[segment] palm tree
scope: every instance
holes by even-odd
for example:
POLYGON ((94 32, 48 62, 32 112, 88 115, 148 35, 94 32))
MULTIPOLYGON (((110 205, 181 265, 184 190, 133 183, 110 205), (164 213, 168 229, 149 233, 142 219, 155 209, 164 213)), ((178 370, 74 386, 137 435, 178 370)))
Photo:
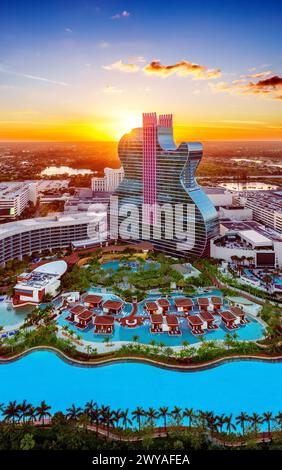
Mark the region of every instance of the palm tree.
POLYGON ((3 419, 6 421, 12 422, 14 424, 16 420, 20 418, 20 410, 19 405, 15 402, 17 401, 10 401, 7 407, 3 410, 2 414, 6 417, 3 419))
POLYGON ((274 418, 280 429, 281 431, 282 427, 282 412, 278 412, 278 414, 274 417, 276 418, 274 418))
POLYGON ((42 420, 44 426, 44 420, 46 416, 51 417, 51 413, 48 411, 52 408, 48 405, 47 405, 45 401, 43 400, 37 408, 36 411, 37 411, 37 415, 40 421, 41 420, 42 420))
POLYGON ((118 428, 119 426, 119 421, 122 419, 123 415, 123 411, 119 408, 119 409, 114 411, 113 413, 114 415, 114 420, 116 423, 118 428))
POLYGON ((141 420, 144 415, 145 414, 143 409, 141 407, 137 407, 132 413, 133 420, 136 420, 138 424, 138 429, 140 432, 141 426, 141 420))
POLYGON ((185 408, 183 412, 183 416, 184 418, 188 418, 189 422, 188 426, 189 426, 190 429, 192 424, 194 417, 195 419, 195 416, 193 408, 185 408))
POLYGON ((92 415, 94 410, 97 409, 97 403, 92 400, 91 400, 85 404, 85 406, 84 410, 86 414, 89 418, 90 420, 90 424, 94 424, 93 423, 92 415))
POLYGON ((150 424, 153 428, 155 424, 155 419, 159 418, 158 417, 158 415, 155 409, 151 407, 150 407, 146 413, 146 417, 147 415, 149 426, 150 424))
POLYGON ((232 419, 232 414, 229 414, 231 415, 225 417, 225 420, 226 428, 229 434, 231 433, 231 430, 236 430, 236 426, 233 424, 232 419))
POLYGON ((82 413, 82 409, 80 407, 76 407, 73 403, 72 406, 65 411, 67 411, 66 418, 73 421, 77 421, 79 417, 82 413))
POLYGON ((172 410, 170 414, 174 418, 177 423, 180 423, 182 415, 181 414, 182 409, 176 406, 175 406, 173 410, 172 410))
POLYGON ((242 435, 246 434, 245 433, 245 423, 249 421, 249 418, 247 414, 248 413, 242 412, 236 417, 236 425, 238 425, 240 424, 242 431, 242 435))
POLYGON ((100 411, 97 406, 97 408, 92 409, 90 420, 93 422, 91 423, 95 423, 96 431, 96 435, 98 435, 98 429, 101 417, 100 416, 100 411))
POLYGON ((100 410, 101 422, 105 424, 107 428, 107 436, 109 437, 110 430, 110 426, 114 424, 115 419, 114 412, 110 410, 109 406, 105 406, 103 405, 100 410))
POLYGON ((25 419, 28 415, 29 410, 31 406, 31 404, 27 403, 26 399, 25 401, 24 399, 22 403, 18 405, 18 408, 20 412, 20 419, 22 419, 24 423, 25 421, 25 419))
POLYGON ((251 423, 252 423, 254 431, 257 432, 258 432, 260 424, 261 425, 263 421, 263 420, 261 416, 254 412, 249 418, 251 423))
POLYGON ((36 419, 37 413, 37 409, 31 405, 30 405, 27 411, 26 415, 29 419, 29 422, 34 422, 36 419))
POLYGON ((269 435, 271 431, 271 423, 273 419, 273 415, 272 412, 268 411, 269 412, 264 412, 263 415, 263 422, 267 423, 268 431, 269 435))
POLYGON ((207 426, 209 430, 210 428, 211 433, 213 433, 217 431, 219 423, 218 422, 218 417, 213 414, 215 413, 211 412, 208 412, 206 416, 207 426))
POLYGON ((187 340, 183 340, 182 343, 182 345, 184 349, 188 347, 189 347, 189 342, 187 340))
POLYGON ((127 408, 126 410, 121 413, 121 415, 122 423, 125 429, 126 429, 128 424, 131 425, 132 425, 132 422, 130 418, 128 417, 129 409, 127 408))
POLYGON ((224 424, 225 424, 225 415, 223 414, 217 417, 218 422, 218 426, 220 430, 220 432, 222 432, 224 424))
POLYGON ((139 336, 138 335, 134 335, 133 337, 133 341, 134 343, 138 343, 139 339, 139 336))
POLYGON ((160 407, 159 410, 159 417, 162 417, 164 421, 164 427, 166 431, 167 429, 167 416, 169 415, 169 411, 168 407, 160 407))

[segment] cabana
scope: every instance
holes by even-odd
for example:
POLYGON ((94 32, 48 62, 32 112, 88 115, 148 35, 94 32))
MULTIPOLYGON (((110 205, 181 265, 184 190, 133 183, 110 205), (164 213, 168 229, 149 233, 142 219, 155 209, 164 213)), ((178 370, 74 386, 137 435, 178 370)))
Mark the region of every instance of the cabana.
POLYGON ((104 316, 100 315, 95 317, 93 322, 94 324, 94 334, 111 334, 113 333, 114 325, 114 319, 112 316, 108 315, 104 316))
POLYGON ((230 307, 230 312, 240 319, 240 324, 246 324, 250 322, 250 320, 246 318, 245 317, 245 312, 241 309, 240 308, 235 306, 236 307, 230 307))
POLYGON ((203 320, 197 315, 188 315, 187 318, 189 327, 191 328, 191 333, 194 335, 199 335, 204 334, 203 324, 204 324, 203 320))
POLYGON ((93 316, 93 314, 91 311, 87 310, 85 310, 85 311, 75 316, 76 323, 75 326, 80 329, 84 330, 84 329, 91 324, 93 316))
POLYGON ((163 298, 159 299, 158 300, 157 302, 162 313, 167 313, 169 309, 170 305, 169 301, 166 299, 161 299, 163 298))
POLYGON ((80 314, 87 310, 86 309, 85 307, 81 305, 79 305, 72 307, 69 311, 69 315, 64 319, 68 321, 71 323, 75 322, 75 316, 80 314))
POLYGON ((240 319, 234 315, 234 314, 229 311, 222 311, 224 312, 219 312, 219 314, 221 317, 225 325, 228 330, 233 330, 238 328, 238 324, 240 321, 240 319))
POLYGON ((99 295, 97 295, 87 294, 83 299, 84 302, 86 306, 87 306, 90 308, 96 308, 101 307, 102 301, 103 301, 103 297, 99 295))
POLYGON ((149 301, 145 303, 144 308, 145 309, 151 314, 154 314, 158 312, 159 308, 156 302, 152 301, 149 301))
POLYGON ((211 302, 213 305, 213 309, 215 312, 221 309, 223 304, 223 299, 221 297, 217 297, 213 296, 211 298, 211 302))
POLYGON ((152 314, 150 317, 151 325, 150 332, 153 333, 162 333, 163 331, 162 325, 163 323, 163 316, 160 314, 152 314))
POLYGON ((174 304, 178 312, 186 312, 191 311, 193 307, 193 303, 192 299, 188 298, 175 298, 174 300, 174 304))
POLYGON ((198 299, 197 297, 197 302, 200 310, 202 311, 204 311, 202 310, 207 311, 209 306, 209 299, 206 297, 199 297, 198 299))
POLYGON ((179 335, 179 336, 183 334, 179 328, 179 323, 178 319, 176 315, 171 315, 171 314, 166 316, 166 322, 169 328, 168 333, 170 336, 179 335))
POLYGON ((123 307, 123 302, 121 301, 110 300, 106 300, 103 304, 103 312, 111 314, 119 314, 121 311, 123 307))
POLYGON ((203 311, 199 314, 203 321, 204 322, 203 327, 203 328, 207 328, 209 330, 213 330, 218 328, 218 325, 214 324, 215 319, 212 313, 208 311, 203 311))

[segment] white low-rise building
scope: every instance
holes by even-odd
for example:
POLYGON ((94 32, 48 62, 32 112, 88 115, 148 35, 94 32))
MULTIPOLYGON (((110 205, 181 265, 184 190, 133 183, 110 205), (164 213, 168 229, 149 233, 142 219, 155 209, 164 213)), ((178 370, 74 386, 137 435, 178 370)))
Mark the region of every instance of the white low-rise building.
POLYGON ((4 182, 0 184, 0 219, 14 219, 21 215, 21 214, 30 202, 36 204, 38 195, 37 186, 37 182, 4 182))
POLYGON ((241 222, 221 221, 220 226, 220 236, 212 240, 211 239, 210 250, 211 257, 225 261, 232 262, 235 257, 251 261, 257 267, 282 267, 282 235, 253 221, 249 222, 241 222))
POLYGON ((50 262, 40 266, 29 273, 23 273, 17 277, 17 283, 14 288, 13 303, 14 307, 22 306, 26 304, 37 304, 44 301, 44 297, 48 294, 53 297, 57 294, 60 286, 60 279, 67 269, 67 263, 62 260, 58 261, 50 262))

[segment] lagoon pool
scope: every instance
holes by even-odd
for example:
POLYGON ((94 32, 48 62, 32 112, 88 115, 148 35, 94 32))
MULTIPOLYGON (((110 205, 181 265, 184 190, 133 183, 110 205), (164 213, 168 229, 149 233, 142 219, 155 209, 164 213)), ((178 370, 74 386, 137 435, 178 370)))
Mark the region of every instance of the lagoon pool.
POLYGON ((119 408, 132 410, 139 406, 146 408, 151 407, 169 406, 192 407, 196 409, 211 410, 217 413, 232 413, 236 415, 243 410, 250 414, 254 411, 261 413, 270 409, 275 414, 282 408, 282 363, 267 363, 252 361, 241 361, 231 362, 212 369, 198 372, 180 372, 167 370, 139 363, 124 363, 93 368, 89 367, 77 367, 66 363, 53 353, 41 351, 29 355, 17 361, 0 366, 0 375, 2 386, 0 390, 0 403, 15 400, 19 402, 25 399, 37 406, 43 399, 52 407, 52 411, 64 410, 73 403, 80 407, 92 399, 99 404, 109 405, 115 409, 119 408))
POLYGON ((29 306, 25 307, 21 307, 16 309, 14 309, 10 303, 6 302, 1 302, 0 305, 0 326, 5 327, 11 326, 12 327, 17 325, 23 322, 28 313, 33 309, 29 306))
POLYGON ((122 262, 119 260, 112 260, 101 265, 101 268, 106 271, 111 270, 115 271, 122 267, 131 268, 129 269, 133 272, 137 272, 140 268, 144 267, 145 270, 150 268, 151 266, 156 267, 156 268, 160 266, 159 263, 152 261, 147 261, 146 260, 144 264, 142 264, 137 261, 130 261, 122 262))
MULTIPOLYGON (((168 346, 180 346, 183 341, 188 341, 190 345, 199 342, 199 339, 192 334, 186 319, 180 319, 180 327, 182 331, 182 336, 170 337, 167 333, 157 334, 150 334, 150 322, 148 318, 145 325, 133 328, 124 327, 116 322, 113 334, 110 337, 110 341, 115 342, 119 341, 132 342, 135 335, 139 337, 139 343, 148 344, 153 340, 157 343, 161 342, 168 346)), ((264 328, 259 322, 249 317, 250 323, 241 327, 236 331, 239 340, 255 340, 261 338, 264 334, 264 328)), ((103 342, 105 337, 104 335, 94 335, 93 330, 93 324, 88 329, 81 331, 67 321, 65 321, 65 318, 68 314, 66 310, 58 320, 59 325, 62 326, 66 325, 82 338, 84 340, 94 342, 103 342)), ((230 333, 221 323, 219 328, 216 330, 207 332, 204 337, 208 340, 224 340, 226 334, 230 333)))

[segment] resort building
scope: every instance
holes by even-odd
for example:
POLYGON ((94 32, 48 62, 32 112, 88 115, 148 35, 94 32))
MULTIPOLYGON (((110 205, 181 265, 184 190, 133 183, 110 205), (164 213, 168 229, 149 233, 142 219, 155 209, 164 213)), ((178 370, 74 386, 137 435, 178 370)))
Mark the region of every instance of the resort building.
POLYGON ((104 170, 104 177, 93 177, 91 180, 91 185, 92 191, 97 192, 111 192, 115 191, 123 179, 124 177, 124 171, 123 167, 122 167, 118 169, 106 168, 104 170))
POLYGON ((30 201, 35 205, 37 201, 37 182, 5 182, 0 184, 0 221, 4 219, 14 219, 20 216, 29 203, 30 201))
POLYGON ((9 260, 17 258, 21 260, 24 255, 30 255, 47 250, 56 250, 69 247, 72 245, 76 248, 85 247, 98 246, 107 239, 107 216, 106 212, 101 212, 97 213, 89 213, 77 215, 66 215, 62 214, 51 217, 29 219, 7 223, 0 226, 0 265, 3 266, 9 260))
POLYGON ((242 196, 241 194, 240 200, 244 205, 247 208, 251 209, 253 212, 253 219, 258 222, 271 228, 280 233, 282 233, 282 191, 246 191, 242 196))
POLYGON ((254 266, 258 268, 263 267, 282 267, 282 235, 274 230, 265 227, 254 221, 233 221, 220 221, 220 232, 221 236, 217 237, 211 241, 211 257, 231 262, 234 258, 250 260, 254 266))
POLYGON ((175 298, 174 300, 174 304, 178 312, 188 312, 192 310, 193 308, 193 303, 192 299, 188 298, 175 298))
POLYGON ((53 297, 58 293, 60 285, 60 279, 67 269, 67 264, 63 261, 57 261, 44 264, 29 273, 22 273, 17 278, 17 282, 14 288, 14 292, 12 301, 14 307, 22 306, 26 304, 38 304, 44 301, 44 297, 47 293, 53 297))
POLYGON ((103 311, 104 313, 115 314, 119 314, 121 311, 123 307, 123 303, 122 301, 110 300, 106 300, 103 304, 103 311))
POLYGON ((207 256, 209 252, 209 240, 219 233, 218 217, 215 209, 208 197, 198 184, 195 178, 196 171, 202 157, 203 149, 201 144, 196 142, 183 142, 177 147, 173 138, 172 115, 161 115, 157 117, 156 113, 143 114, 143 127, 134 129, 120 139, 118 150, 120 159, 123 166, 125 175, 114 195, 118 200, 116 209, 111 209, 111 224, 119 229, 115 236, 133 243, 140 240, 149 240, 155 248, 171 255, 187 254, 191 253, 197 256, 207 256), (131 214, 130 226, 127 230, 123 231, 128 214, 118 210, 126 204, 138 209, 131 214), (181 226, 181 234, 178 232, 181 226))
POLYGON ((108 315, 105 316, 101 315, 99 316, 95 316, 93 320, 94 328, 94 334, 106 334, 110 335, 113 333, 114 327, 114 319, 112 316, 108 315))

